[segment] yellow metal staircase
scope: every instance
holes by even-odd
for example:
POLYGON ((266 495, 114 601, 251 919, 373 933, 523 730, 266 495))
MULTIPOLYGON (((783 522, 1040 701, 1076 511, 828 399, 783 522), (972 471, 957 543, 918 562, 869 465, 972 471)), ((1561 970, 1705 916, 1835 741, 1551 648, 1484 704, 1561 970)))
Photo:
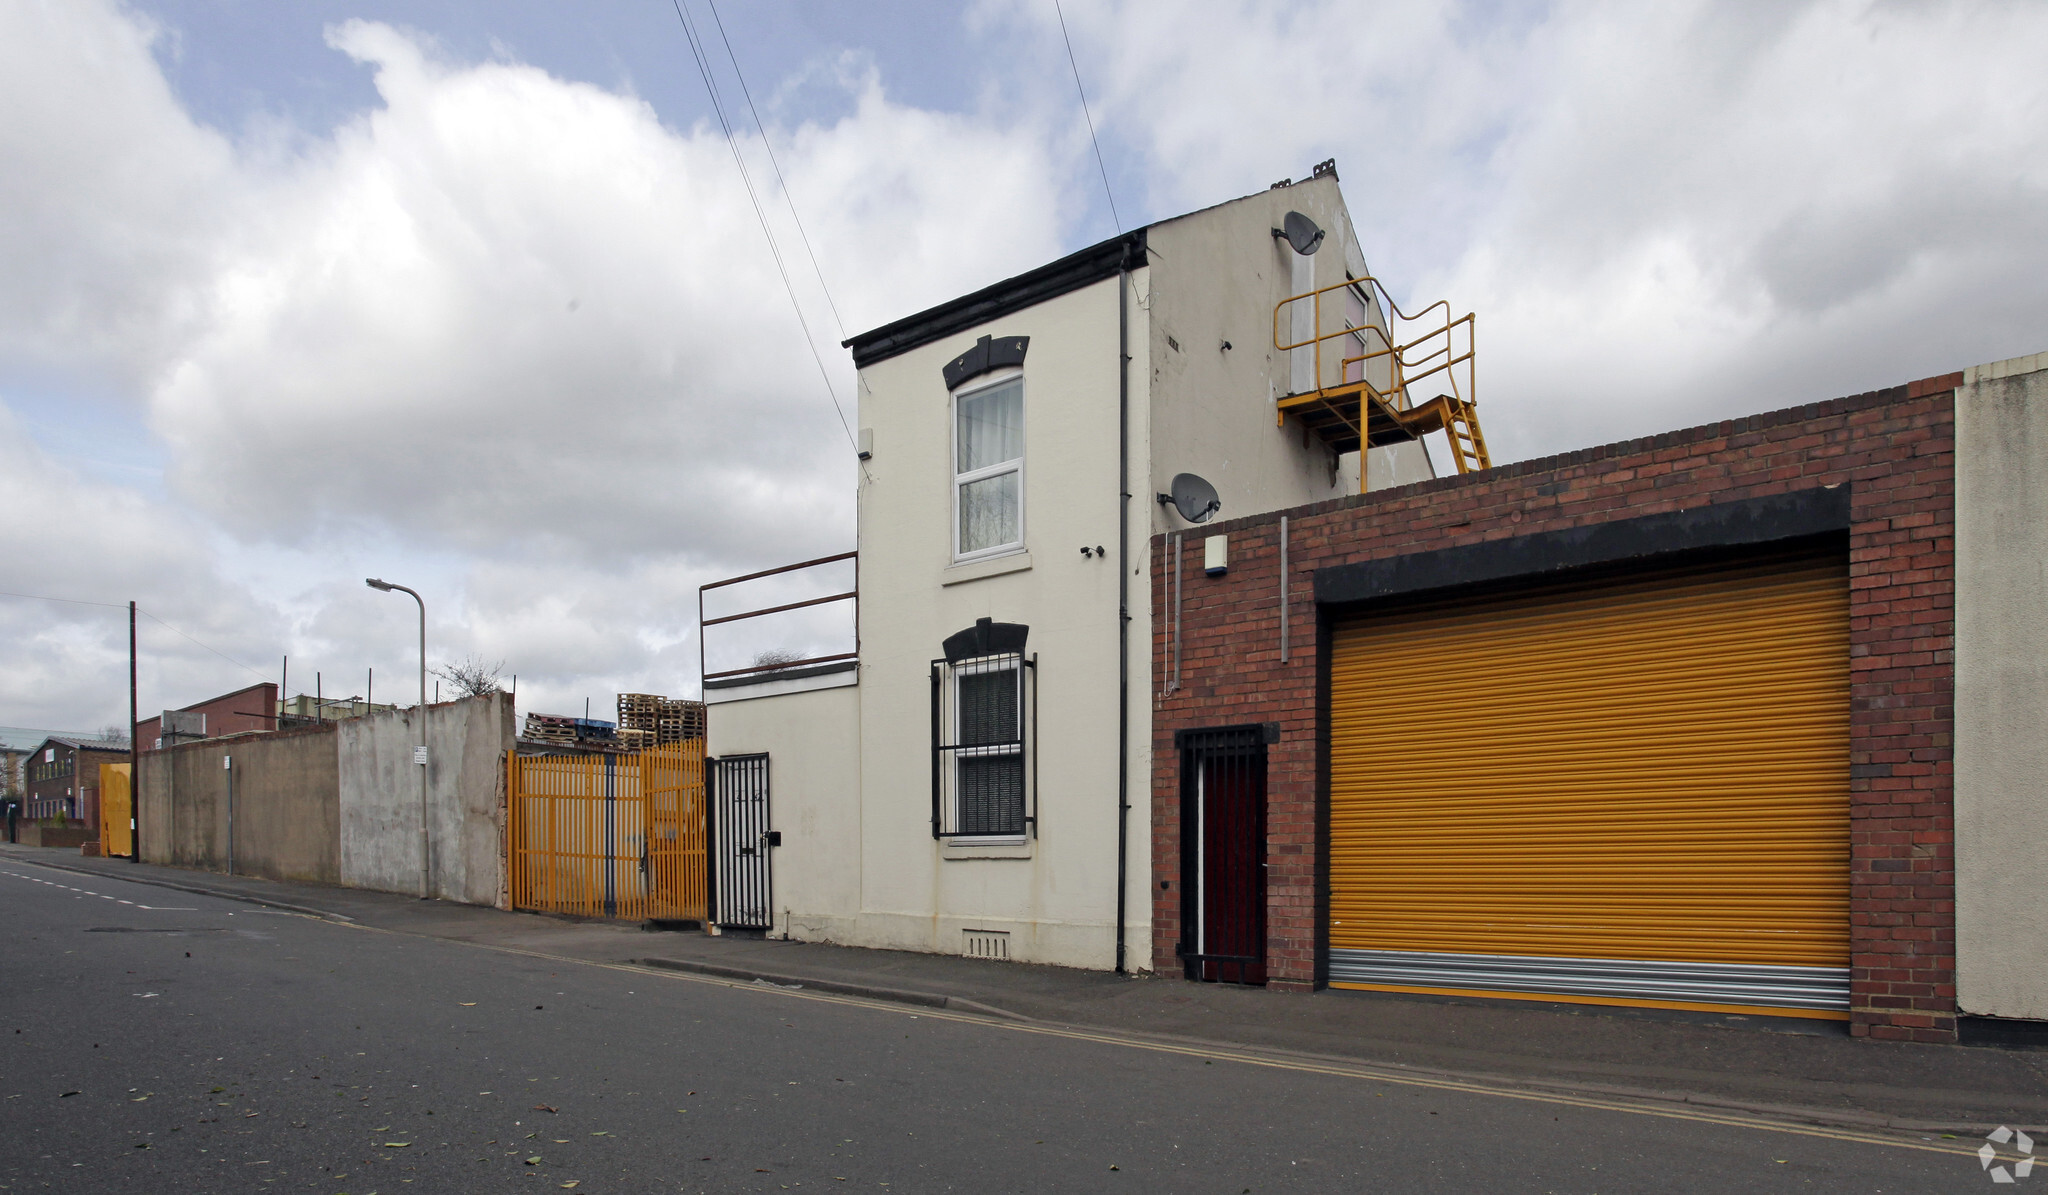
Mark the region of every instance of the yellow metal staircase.
MULTIPOLYGON (((1283 424, 1289 414, 1338 454, 1406 442, 1442 430, 1453 461, 1460 475, 1491 467, 1476 411, 1473 376, 1475 315, 1453 318, 1447 301, 1437 301, 1413 316, 1402 312, 1373 277, 1353 278, 1281 301, 1274 312, 1274 346, 1279 352, 1306 355, 1314 384, 1278 400, 1276 419, 1283 424), (1414 386, 1433 377, 1443 390, 1419 405, 1410 398, 1414 386), (1308 328, 1290 332, 1282 331, 1283 319, 1300 324, 1303 311, 1296 304, 1307 304, 1308 328)), ((1362 458, 1359 491, 1364 492, 1368 480, 1362 458)))

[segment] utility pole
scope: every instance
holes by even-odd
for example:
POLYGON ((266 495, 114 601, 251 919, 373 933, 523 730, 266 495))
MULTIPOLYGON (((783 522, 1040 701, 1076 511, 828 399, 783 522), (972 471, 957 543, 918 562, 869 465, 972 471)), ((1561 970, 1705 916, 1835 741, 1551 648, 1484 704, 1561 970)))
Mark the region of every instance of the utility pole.
POLYGON ((129 605, 130 657, 129 661, 130 699, 129 805, 131 841, 130 862, 139 862, 141 854, 139 828, 140 794, 137 679, 137 603, 131 599, 129 605))

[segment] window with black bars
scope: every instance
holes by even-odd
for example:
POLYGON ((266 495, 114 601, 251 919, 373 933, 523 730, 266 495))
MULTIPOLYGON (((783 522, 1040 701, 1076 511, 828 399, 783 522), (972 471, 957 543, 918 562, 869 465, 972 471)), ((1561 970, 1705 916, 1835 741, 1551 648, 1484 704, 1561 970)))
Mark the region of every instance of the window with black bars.
POLYGON ((1035 681, 1036 655, 1001 654, 955 661, 935 660, 931 663, 933 827, 934 838, 1024 838, 1036 832, 1035 681))

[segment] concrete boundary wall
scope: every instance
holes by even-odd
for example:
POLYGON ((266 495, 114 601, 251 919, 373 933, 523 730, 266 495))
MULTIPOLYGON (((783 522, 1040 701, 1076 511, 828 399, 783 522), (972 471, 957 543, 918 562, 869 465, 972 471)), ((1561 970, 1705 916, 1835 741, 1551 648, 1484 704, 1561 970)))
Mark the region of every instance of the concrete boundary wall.
POLYGON ((1956 714, 1955 779, 1957 1004, 1962 1013, 2048 1020, 2048 823, 2042 818, 2048 779, 2048 592, 2048 353, 1967 370, 1956 400, 1956 714))
MULTIPOLYGON (((515 742, 513 700, 503 693, 427 707, 426 727, 431 893, 436 898, 509 908, 505 871, 505 754, 515 742)), ((413 750, 421 742, 417 709, 378 713, 337 723, 340 882, 347 886, 416 894, 421 889, 420 777, 413 750)))
POLYGON ((140 755, 142 848, 144 861, 225 873, 230 870, 230 781, 233 788, 233 873, 280 880, 339 884, 337 773, 333 726, 264 734, 251 733, 185 744, 140 755))
MULTIPOLYGON (((398 710, 292 731, 246 734, 201 741, 141 755, 140 816, 144 861, 225 873, 229 871, 227 758, 234 762, 234 873, 405 893, 420 892, 420 785, 413 749, 420 741, 417 710, 398 710)), ((426 718, 428 802, 432 847, 432 896, 466 903, 508 907, 504 867, 504 754, 514 746, 513 706, 509 695, 499 694, 430 706, 426 718)))

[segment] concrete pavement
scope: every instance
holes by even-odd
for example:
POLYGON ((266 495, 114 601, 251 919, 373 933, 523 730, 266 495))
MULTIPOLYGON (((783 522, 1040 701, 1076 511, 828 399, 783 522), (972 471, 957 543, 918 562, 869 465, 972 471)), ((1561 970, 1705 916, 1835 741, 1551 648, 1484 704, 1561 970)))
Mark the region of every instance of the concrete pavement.
POLYGON ((647 933, 632 925, 519 914, 355 890, 275 883, 24 848, 0 847, 0 860, 25 858, 65 868, 317 914, 387 931, 588 962, 633 963, 741 982, 763 982, 1056 1026, 1079 1027, 1168 1044, 1185 1043, 1541 1091, 1766 1113, 1817 1123, 1979 1134, 2000 1124, 2048 1125, 2048 1051, 1887 1043, 1851 1038, 1830 1023, 1520 1002, 1463 1000, 1340 992, 1300 995, 1070 969, 687 932, 647 933))

